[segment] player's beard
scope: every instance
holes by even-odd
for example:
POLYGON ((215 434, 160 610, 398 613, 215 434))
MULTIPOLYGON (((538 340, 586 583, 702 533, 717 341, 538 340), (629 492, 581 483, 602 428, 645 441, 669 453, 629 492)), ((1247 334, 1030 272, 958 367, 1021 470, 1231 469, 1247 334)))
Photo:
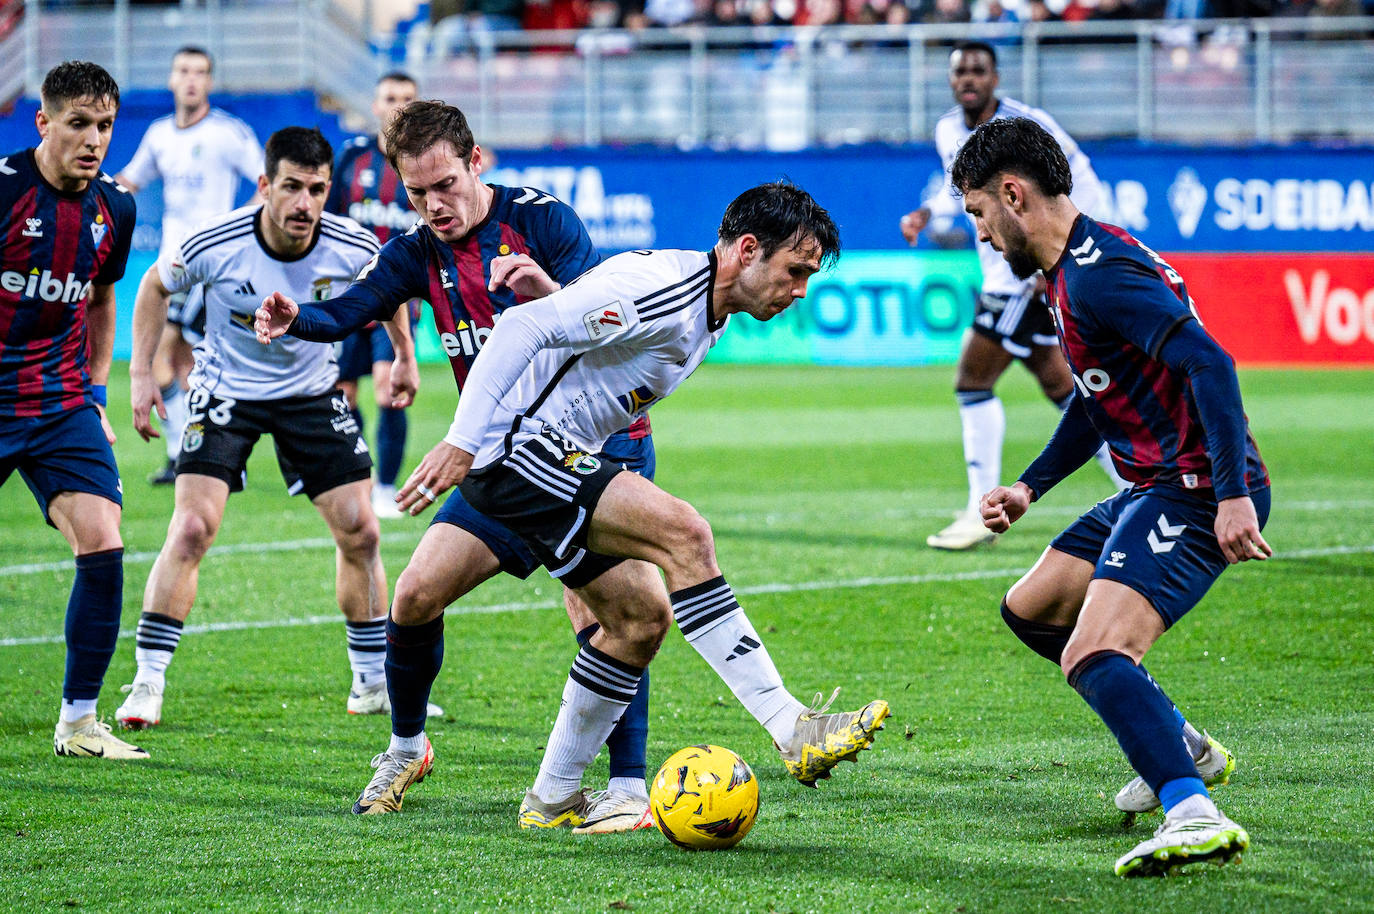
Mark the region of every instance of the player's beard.
POLYGON ((1021 228, 1008 219, 1002 227, 1003 243, 1003 255, 1014 275, 1020 279, 1028 279, 1037 273, 1040 268, 1030 252, 1027 236, 1021 228))

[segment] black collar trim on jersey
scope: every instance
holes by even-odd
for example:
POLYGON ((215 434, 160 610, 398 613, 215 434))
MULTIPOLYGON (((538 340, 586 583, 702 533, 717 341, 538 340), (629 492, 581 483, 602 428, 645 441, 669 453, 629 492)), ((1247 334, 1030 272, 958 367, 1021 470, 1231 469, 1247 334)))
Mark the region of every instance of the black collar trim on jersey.
POLYGON ((36 147, 30 147, 26 152, 29 164, 37 180, 46 188, 54 194, 62 198, 75 200, 83 198, 95 183, 100 180, 104 173, 98 170, 97 176, 89 181, 85 187, 79 191, 63 191, 47 181, 37 163, 36 158, 36 147))
POLYGON ((713 303, 715 283, 718 269, 718 260, 713 248, 708 254, 708 267, 709 271, 705 305, 706 324, 708 332, 714 333, 722 328, 728 319, 728 315, 717 321, 714 317, 713 303))
POLYGON ((316 224, 310 243, 306 249, 298 255, 290 256, 281 255, 272 250, 267 243, 261 227, 261 222, 265 215, 265 207, 260 206, 253 217, 253 232, 259 246, 268 257, 279 262, 290 263, 302 260, 312 253, 320 238, 323 221, 323 216, 316 224))

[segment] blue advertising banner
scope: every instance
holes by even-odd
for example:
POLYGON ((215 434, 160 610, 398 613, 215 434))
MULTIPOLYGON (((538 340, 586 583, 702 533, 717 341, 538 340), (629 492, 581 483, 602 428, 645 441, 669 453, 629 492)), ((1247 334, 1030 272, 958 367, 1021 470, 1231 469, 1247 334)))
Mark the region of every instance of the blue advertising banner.
MULTIPOLYGON (((500 152, 499 166, 486 175, 491 182, 539 187, 572 204, 588 224, 595 241, 608 252, 644 247, 703 247, 711 243, 720 214, 731 198, 750 185, 786 176, 806 188, 836 217, 845 246, 856 251, 906 248, 897 227, 899 219, 939 186, 940 165, 932 147, 868 147, 789 153, 691 152, 610 149, 500 152)), ((1112 195, 1111 211, 1102 217, 1135 233, 1157 250, 1168 252, 1265 252, 1374 251, 1374 153, 1367 149, 1332 149, 1316 147, 1200 148, 1121 143, 1083 144, 1112 195)))

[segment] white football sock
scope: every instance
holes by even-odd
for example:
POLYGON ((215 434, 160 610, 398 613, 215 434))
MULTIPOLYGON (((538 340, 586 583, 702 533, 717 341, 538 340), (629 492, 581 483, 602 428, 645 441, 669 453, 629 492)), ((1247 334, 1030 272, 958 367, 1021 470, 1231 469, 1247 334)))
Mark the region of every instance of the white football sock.
POLYGON ((165 687, 165 672, 179 644, 183 626, 182 622, 162 614, 144 611, 141 615, 136 629, 135 656, 137 667, 135 683, 148 683, 158 688, 165 687))
POLYGON ((1194 794, 1181 801, 1168 811, 1167 818, 1175 821, 1183 819, 1205 816, 1216 818, 1220 818, 1220 813, 1212 800, 1206 794, 1194 794))
POLYGON ((392 732, 388 751, 394 755, 412 758, 416 758, 423 754, 427 740, 426 734, 423 730, 418 734, 411 737, 401 737, 392 732))
POLYGON ((386 615, 367 622, 358 623, 346 622, 347 653, 353 676, 354 691, 385 681, 386 615))
POLYGON ((97 705, 97 699, 81 699, 71 700, 63 699, 60 710, 60 721, 67 723, 72 723, 87 715, 96 713, 97 705))
POLYGON ((722 576, 670 594, 675 619, 686 640, 708 663, 744 706, 781 746, 790 745, 798 716, 807 709, 786 690, 779 674, 760 638, 737 602, 732 590, 722 576))
POLYGON ((165 446, 168 459, 175 460, 179 454, 187 421, 186 390, 174 382, 163 389, 162 394, 167 418, 162 424, 162 433, 165 439, 165 446))
POLYGON ((971 403, 964 402, 964 396, 960 397, 960 415, 969 489, 967 512, 977 514, 982 496, 999 484, 1001 456, 1005 432, 1005 414, 1000 398, 993 396, 971 403))
POLYGON ((648 799, 647 786, 644 778, 622 777, 614 777, 609 779, 608 792, 631 796, 641 799, 648 799))
POLYGON ((613 658, 587 643, 578 652, 566 683, 558 716, 548 740, 538 775, 533 786, 534 793, 545 803, 555 803, 565 799, 580 788, 583 773, 594 759, 635 695, 643 670, 613 658))

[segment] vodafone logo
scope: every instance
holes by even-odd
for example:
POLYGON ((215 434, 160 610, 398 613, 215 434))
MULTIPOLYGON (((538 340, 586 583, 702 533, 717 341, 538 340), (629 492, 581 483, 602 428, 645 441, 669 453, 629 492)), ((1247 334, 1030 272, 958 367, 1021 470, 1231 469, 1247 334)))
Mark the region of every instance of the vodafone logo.
POLYGON ((1363 340, 1374 343, 1374 288, 1361 291, 1343 287, 1332 287, 1330 274, 1325 269, 1317 269, 1312 273, 1310 282, 1306 281, 1298 269, 1287 269, 1283 276, 1284 285, 1303 341, 1308 344, 1319 342, 1324 337, 1339 345, 1348 346, 1363 340))

